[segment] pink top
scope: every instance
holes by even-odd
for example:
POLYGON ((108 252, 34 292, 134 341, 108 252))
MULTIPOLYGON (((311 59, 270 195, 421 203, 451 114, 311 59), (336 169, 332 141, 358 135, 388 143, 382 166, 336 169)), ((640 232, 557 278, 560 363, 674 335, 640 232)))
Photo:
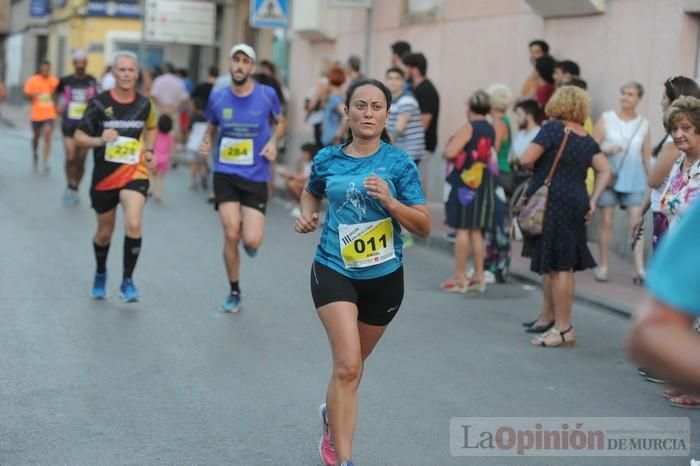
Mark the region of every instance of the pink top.
POLYGON ((168 172, 170 151, 175 142, 174 138, 171 134, 167 133, 158 132, 153 149, 156 162, 156 172, 160 173, 164 173, 168 172))

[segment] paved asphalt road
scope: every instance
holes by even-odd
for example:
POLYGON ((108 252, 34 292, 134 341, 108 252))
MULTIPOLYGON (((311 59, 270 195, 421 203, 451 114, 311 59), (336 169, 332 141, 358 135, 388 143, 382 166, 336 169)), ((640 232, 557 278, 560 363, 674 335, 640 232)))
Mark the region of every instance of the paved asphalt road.
MULTIPOLYGON (((0 270, 0 464, 173 464, 320 465, 316 449, 320 427, 316 412, 329 376, 330 360, 326 338, 311 303, 308 271, 318 235, 299 236, 292 231, 292 221, 280 202, 271 204, 265 242, 257 259, 243 258, 242 286, 245 310, 233 316, 215 310, 228 288, 220 255, 222 236, 217 217, 202 194, 190 192, 183 168, 169 174, 164 203, 146 206, 142 254, 134 278, 143 295, 142 303, 126 305, 117 300, 123 240, 120 224, 109 256, 109 300, 98 303, 87 298, 94 268, 91 242, 95 221, 83 182, 81 207, 67 209, 59 203, 65 181, 61 172, 62 150, 55 148, 51 176, 31 173, 26 134, 0 128, 0 243, 3 249, 0 270)), ((459 458, 450 456, 449 425, 450 417, 595 416, 691 416, 693 457, 700 458, 697 414, 670 407, 660 395, 661 387, 642 380, 625 358, 623 350, 628 321, 595 308, 576 304, 574 314, 579 340, 572 350, 532 348, 519 323, 535 315, 539 304, 538 292, 516 284, 493 287, 481 298, 441 294, 436 285, 450 273, 450 259, 444 253, 416 246, 407 252, 405 304, 365 369, 355 447, 356 465, 579 465, 689 465, 690 457, 640 458, 459 458)))

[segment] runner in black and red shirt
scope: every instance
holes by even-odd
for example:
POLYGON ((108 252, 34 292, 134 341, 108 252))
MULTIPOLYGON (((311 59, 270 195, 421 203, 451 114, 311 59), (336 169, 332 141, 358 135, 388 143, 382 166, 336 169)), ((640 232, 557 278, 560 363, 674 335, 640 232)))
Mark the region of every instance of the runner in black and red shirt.
POLYGON ((123 281, 120 290, 120 298, 126 302, 139 301, 139 293, 131 279, 141 247, 141 224, 149 183, 149 170, 154 168, 153 146, 156 134, 157 117, 153 103, 147 98, 137 93, 135 87, 138 74, 138 58, 132 52, 118 52, 115 57, 112 71, 116 79, 116 85, 112 90, 101 93, 90 101, 75 134, 75 141, 77 145, 94 150, 94 168, 90 195, 93 207, 97 213, 98 229, 94 239, 94 248, 97 264, 97 269, 91 296, 95 299, 104 299, 106 295, 106 261, 111 238, 115 225, 117 204, 122 204, 125 228, 123 281))
POLYGON ((78 189, 84 173, 84 168, 87 149, 83 147, 76 147, 73 137, 78 125, 84 114, 89 101, 98 93, 98 82, 94 77, 86 73, 87 56, 83 50, 76 50, 71 54, 75 70, 74 74, 64 77, 60 80, 57 92, 61 105, 62 127, 66 157, 65 169, 67 182, 67 188, 63 198, 64 205, 78 205, 80 201, 78 194, 78 189))

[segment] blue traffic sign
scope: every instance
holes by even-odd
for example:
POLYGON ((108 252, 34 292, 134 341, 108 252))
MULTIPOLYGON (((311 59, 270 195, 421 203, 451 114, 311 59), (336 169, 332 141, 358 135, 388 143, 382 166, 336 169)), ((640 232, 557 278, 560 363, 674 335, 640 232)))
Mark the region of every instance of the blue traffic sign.
POLYGON ((288 24, 289 10, 289 0, 251 0, 250 17, 250 26, 256 28, 286 28, 288 24))

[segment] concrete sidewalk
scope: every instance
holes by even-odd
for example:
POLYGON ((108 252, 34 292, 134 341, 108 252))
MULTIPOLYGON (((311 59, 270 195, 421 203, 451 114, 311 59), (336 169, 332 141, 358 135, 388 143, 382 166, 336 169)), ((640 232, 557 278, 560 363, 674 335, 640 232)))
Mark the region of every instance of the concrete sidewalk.
MULTIPOLYGON (((609 260, 609 282, 602 283, 595 280, 592 270, 576 273, 576 285, 575 296, 577 300, 590 303, 630 317, 636 310, 640 308, 646 295, 644 289, 633 284, 633 279, 635 272, 633 264, 611 252, 609 260)), ((444 207, 442 203, 434 202, 429 202, 428 207, 430 211, 432 220, 432 232, 429 238, 425 240, 416 238, 416 242, 453 254, 453 243, 447 239, 447 235, 451 230, 444 223, 444 207)), ((529 259, 521 257, 522 247, 522 242, 513 242, 511 248, 511 274, 517 279, 536 284, 540 284, 540 277, 529 270, 530 264, 529 259)), ((445 277, 437 277, 435 285, 437 289, 441 279, 448 277, 452 270, 445 270, 445 277)), ((597 257, 597 244, 588 243, 593 255, 597 257)))

